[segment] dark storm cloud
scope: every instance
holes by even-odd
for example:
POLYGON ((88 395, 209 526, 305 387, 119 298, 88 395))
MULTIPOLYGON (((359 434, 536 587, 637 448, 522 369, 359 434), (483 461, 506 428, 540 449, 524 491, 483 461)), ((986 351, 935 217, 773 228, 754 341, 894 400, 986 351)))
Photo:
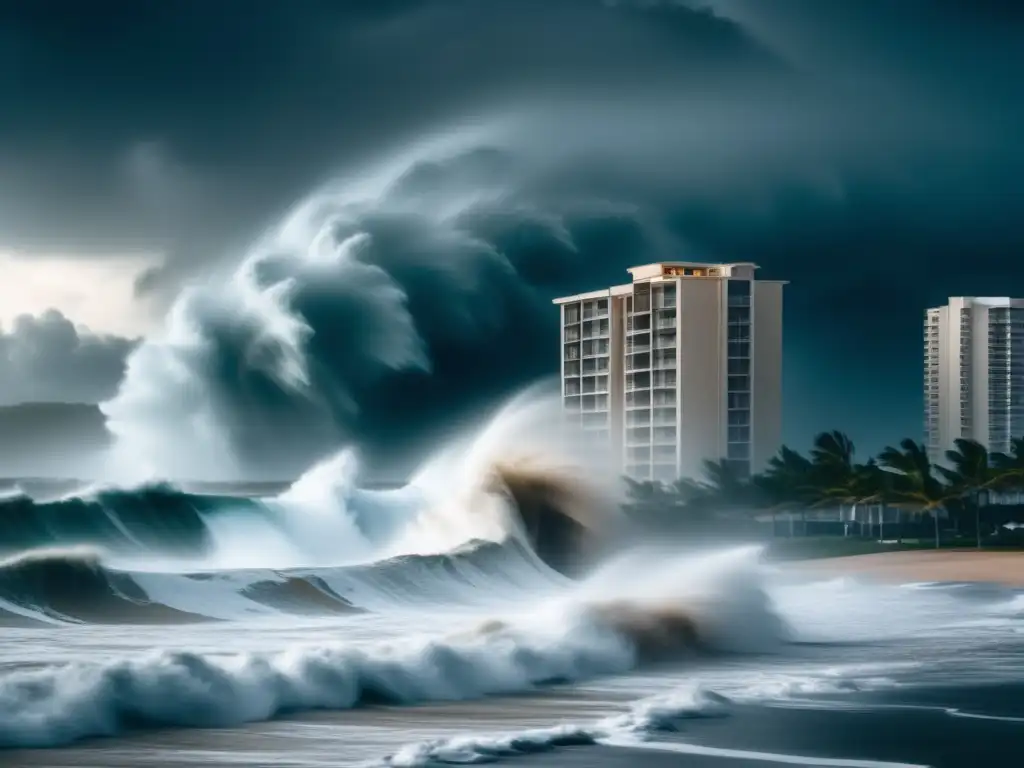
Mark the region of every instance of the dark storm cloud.
POLYGON ((249 235, 254 227, 346 164, 440 122, 546 89, 558 94, 584 88, 597 92, 642 79, 670 79, 711 50, 718 58, 747 52, 727 26, 708 17, 702 31, 680 23, 661 28, 674 14, 648 19, 645 13, 625 28, 596 3, 526 0, 515 2, 303 2, 182 0, 172 5, 101 0, 88 4, 52 1, 5 5, 0 11, 0 29, 9 46, 11 63, 0 76, 0 103, 11 106, 0 122, 1 225, 8 244, 88 247, 99 252, 148 245, 167 246, 166 220, 156 227, 125 166, 140 142, 164 146, 169 156, 209 184, 205 195, 198 186, 182 201, 174 225, 191 233, 191 242, 176 243, 180 257, 197 261, 216 257, 223 244, 249 235), (677 74, 658 75, 661 66, 677 74))
MULTIPOLYGON (((25 4, 0 16, 10 66, 0 76, 0 103, 18 106, 0 125, 0 242, 75 243, 102 251, 140 244, 168 254, 165 268, 147 276, 140 288, 167 291, 202 267, 235 263, 254 234, 317 183, 381 165, 409 138, 494 120, 503 128, 442 157, 412 156, 386 195, 339 206, 348 221, 334 235, 370 234, 359 261, 381 270, 399 303, 321 302, 304 269, 286 261, 276 267, 297 286, 287 305, 315 330, 312 355, 329 390, 342 393, 315 451, 338 439, 388 445, 556 367, 551 297, 620 281, 626 266, 649 257, 757 260, 769 276, 790 279, 787 314, 787 430, 800 440, 811 430, 841 426, 869 443, 919 431, 920 312, 950 293, 1022 293, 1021 130, 1022 18, 988 2, 615 2, 515 0, 371 3, 183 1, 176 3, 25 4), (390 326, 380 307, 407 320, 428 364, 379 364, 366 341, 390 326), (442 206, 477 189, 482 199, 442 206)), ((233 323, 220 313, 201 331, 222 357, 192 361, 217 404, 219 414, 241 443, 259 452, 298 405, 273 376, 240 377, 255 326, 233 323), (272 401, 275 416, 264 422, 251 415, 272 401)))
POLYGON ((29 402, 98 403, 113 395, 124 373, 126 358, 135 342, 111 336, 96 335, 83 328, 78 328, 60 313, 52 310, 38 317, 24 316, 17 318, 9 329, 0 328, 0 406, 29 402))

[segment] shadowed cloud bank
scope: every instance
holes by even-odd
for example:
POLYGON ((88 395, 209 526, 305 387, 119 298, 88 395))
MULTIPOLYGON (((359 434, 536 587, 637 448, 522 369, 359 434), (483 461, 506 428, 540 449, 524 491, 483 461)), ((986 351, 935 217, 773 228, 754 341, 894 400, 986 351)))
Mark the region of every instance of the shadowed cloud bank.
MULTIPOLYGON (((921 308, 952 290, 990 294, 993 279, 1010 291, 1018 283, 1011 266, 1024 238, 1012 200, 1023 162, 1016 138, 1022 111, 1009 76, 1021 68, 1020 18, 986 5, 911 2, 891 7, 796 2, 768 7, 754 3, 528 1, 383 3, 371 13, 350 4, 314 4, 300 12, 257 2, 228 30, 223 19, 200 14, 175 27, 135 9, 136 36, 68 77, 109 78, 108 68, 131 60, 158 84, 151 94, 112 81, 94 111, 120 117, 102 143, 83 127, 82 144, 95 144, 87 164, 70 164, 30 130, 57 108, 40 101, 3 130, 39 174, 69 193, 108 171, 94 167, 108 159, 117 182, 99 185, 86 224, 60 193, 43 208, 66 215, 67 227, 39 227, 31 215, 11 222, 11 237, 38 240, 76 229, 99 247, 109 244, 95 228, 166 253, 165 264, 140 281, 139 290, 168 300, 170 319, 131 359, 120 391, 104 408, 122 451, 116 470, 133 475, 291 476, 340 444, 358 445, 374 465, 405 468, 443 424, 473 416, 516 386, 553 371, 551 297, 620 281, 628 265, 655 258, 754 259, 772 276, 794 280, 787 305, 788 393, 787 438, 853 419, 870 402, 855 438, 862 444, 888 439, 895 423, 915 432, 919 377, 915 364, 921 308), (187 51, 176 70, 151 55, 156 41, 187 51), (829 321, 867 303, 888 308, 833 328, 829 321), (202 54, 228 44, 239 56, 210 70, 202 54), (163 131, 142 130, 138 104, 149 105, 163 131), (145 208, 120 225, 108 215, 122 203, 145 208), (978 272, 944 277, 965 252, 978 272), (873 370, 888 368, 885 399, 873 370), (256 51, 278 51, 273 71, 256 51)), ((41 84, 46 74, 29 63, 55 59, 65 24, 25 13, 6 25, 10 35, 29 41, 18 59, 41 84)), ((35 198, 30 184, 12 212, 35 198)), ((9 164, 16 178, 29 173, 21 161, 9 164)))

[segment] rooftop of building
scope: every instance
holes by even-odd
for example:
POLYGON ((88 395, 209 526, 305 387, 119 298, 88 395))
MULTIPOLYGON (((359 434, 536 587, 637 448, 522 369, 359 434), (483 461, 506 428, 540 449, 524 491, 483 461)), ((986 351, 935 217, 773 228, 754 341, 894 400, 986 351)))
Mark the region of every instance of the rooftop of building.
MULTIPOLYGON (((627 268, 633 282, 554 299, 552 303, 559 304, 626 294, 631 292, 634 283, 676 279, 681 278, 704 279, 720 279, 730 277, 738 277, 744 279, 752 279, 759 266, 752 262, 710 262, 688 261, 662 261, 627 268)), ((763 281, 785 283, 788 281, 763 281)))
MULTIPOLYGON (((970 306, 975 305, 983 307, 1024 307, 1024 298, 1017 298, 1006 296, 952 296, 948 298, 947 304, 942 306, 959 305, 970 306)), ((931 307, 928 311, 937 311, 943 307, 931 307)))

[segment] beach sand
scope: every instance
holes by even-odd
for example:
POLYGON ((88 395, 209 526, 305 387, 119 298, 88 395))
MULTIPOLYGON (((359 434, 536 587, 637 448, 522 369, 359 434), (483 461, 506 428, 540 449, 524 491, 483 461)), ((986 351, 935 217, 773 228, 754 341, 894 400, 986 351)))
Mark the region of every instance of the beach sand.
POLYGON ((822 574, 841 575, 855 575, 890 582, 991 582, 1013 587, 1024 587, 1024 552, 961 550, 918 551, 891 552, 823 559, 793 563, 790 567, 822 574))

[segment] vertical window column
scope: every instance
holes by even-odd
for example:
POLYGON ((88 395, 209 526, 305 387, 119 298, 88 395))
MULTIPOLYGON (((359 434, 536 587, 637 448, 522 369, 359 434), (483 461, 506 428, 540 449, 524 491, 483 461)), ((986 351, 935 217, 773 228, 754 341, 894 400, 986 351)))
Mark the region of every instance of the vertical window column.
POLYGON ((727 283, 727 443, 726 458, 741 477, 749 476, 751 469, 752 445, 752 295, 750 280, 729 279, 727 283))

